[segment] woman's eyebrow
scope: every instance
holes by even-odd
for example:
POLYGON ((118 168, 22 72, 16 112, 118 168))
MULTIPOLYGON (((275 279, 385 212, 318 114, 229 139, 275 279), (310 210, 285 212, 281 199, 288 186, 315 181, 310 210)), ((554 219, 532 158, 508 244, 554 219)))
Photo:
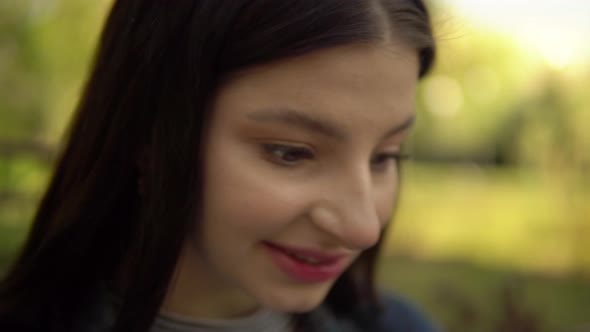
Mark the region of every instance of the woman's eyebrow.
POLYGON ((415 121, 415 116, 413 113, 412 115, 408 117, 405 121, 389 130, 383 135, 382 140, 384 140, 395 135, 407 130, 412 127, 415 121))
POLYGON ((278 109, 269 109, 252 112, 247 114, 247 118, 248 118, 257 122, 271 122, 280 123, 298 128, 315 133, 319 133, 327 137, 343 141, 349 140, 349 135, 339 128, 323 120, 315 118, 309 114, 289 108, 280 108, 278 109))
MULTIPOLYGON (((259 122, 268 122, 281 123, 315 133, 319 133, 327 137, 341 141, 350 141, 350 136, 345 131, 324 120, 315 118, 311 114, 288 108, 278 108, 276 109, 268 109, 256 111, 247 114, 247 118, 259 122)), ((382 138, 384 140, 406 130, 412 126, 415 120, 415 116, 411 114, 405 121, 385 132, 382 138)))

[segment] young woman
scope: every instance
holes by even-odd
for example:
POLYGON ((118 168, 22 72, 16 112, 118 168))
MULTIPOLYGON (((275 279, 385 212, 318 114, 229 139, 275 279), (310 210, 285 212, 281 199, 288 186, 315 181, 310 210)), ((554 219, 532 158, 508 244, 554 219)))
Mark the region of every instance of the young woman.
POLYGON ((418 79, 428 71, 434 56, 434 44, 426 8, 420 0, 185 0, 172 2, 153 0, 116 0, 105 26, 94 65, 63 150, 22 252, 0 286, 0 327, 16 331, 434 331, 410 304, 375 291, 373 271, 381 236, 391 216, 399 186, 398 171, 400 147, 414 119, 414 97, 418 79))

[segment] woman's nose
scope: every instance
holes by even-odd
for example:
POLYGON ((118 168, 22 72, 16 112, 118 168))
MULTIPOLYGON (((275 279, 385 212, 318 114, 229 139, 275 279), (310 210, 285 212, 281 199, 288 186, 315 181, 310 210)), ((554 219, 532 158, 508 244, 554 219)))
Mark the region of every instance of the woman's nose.
POLYGON ((343 246, 353 250, 364 250, 376 244, 379 239, 383 225, 378 212, 377 199, 370 174, 359 174, 344 176, 340 178, 334 178, 332 183, 325 184, 318 199, 310 212, 312 220, 317 227, 330 234, 343 246))

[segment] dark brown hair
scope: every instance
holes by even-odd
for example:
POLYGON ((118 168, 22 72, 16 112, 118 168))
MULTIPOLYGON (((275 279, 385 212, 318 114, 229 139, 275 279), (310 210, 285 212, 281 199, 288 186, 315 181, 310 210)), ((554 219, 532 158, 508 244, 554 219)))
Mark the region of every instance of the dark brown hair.
MULTIPOLYGON (((421 0, 181 0, 171 2, 155 0, 116 0, 104 27, 92 71, 67 136, 67 141, 47 190, 39 206, 30 234, 20 255, 0 286, 0 315, 15 315, 41 322, 47 331, 68 330, 68 321, 75 316, 92 288, 105 281, 119 280, 124 269, 126 278, 120 293, 122 300, 114 330, 129 332, 147 331, 160 307, 173 273, 184 238, 198 218, 202 181, 200 142, 211 111, 211 100, 228 76, 244 68, 343 44, 377 42, 389 35, 415 48, 420 61, 419 77, 428 72, 434 57, 434 44, 427 11, 421 0), (145 159, 143 196, 138 195, 139 159, 143 155, 150 156, 145 159)), ((356 311, 363 305, 375 303, 373 276, 374 261, 378 250, 377 246, 366 251, 340 278, 326 299, 326 305, 341 316, 356 311)))

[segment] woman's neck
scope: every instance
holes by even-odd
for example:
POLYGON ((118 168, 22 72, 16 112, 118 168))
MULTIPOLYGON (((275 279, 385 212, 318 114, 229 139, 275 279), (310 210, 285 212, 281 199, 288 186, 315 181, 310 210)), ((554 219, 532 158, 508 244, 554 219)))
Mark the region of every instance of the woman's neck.
POLYGON ((188 262, 182 254, 179 259, 175 274, 165 298, 162 307, 163 312, 172 313, 197 319, 229 319, 242 317, 250 315, 261 309, 256 302, 238 289, 230 291, 225 289, 232 289, 225 286, 222 278, 215 278, 210 274, 199 273, 199 270, 208 268, 204 261, 197 265, 192 255, 192 261, 188 262))

